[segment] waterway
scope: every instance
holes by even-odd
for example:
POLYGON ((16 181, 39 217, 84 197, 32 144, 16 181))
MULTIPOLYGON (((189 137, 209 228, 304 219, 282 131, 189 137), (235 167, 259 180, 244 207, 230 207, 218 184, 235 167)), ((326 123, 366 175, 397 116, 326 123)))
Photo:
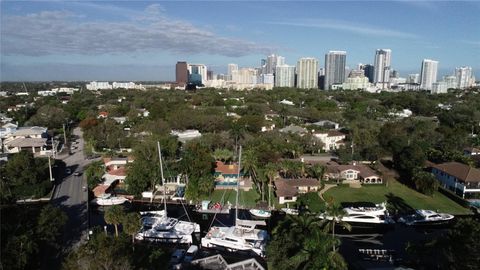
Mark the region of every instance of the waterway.
MULTIPOLYGON (((361 269, 373 267, 386 267, 391 266, 391 262, 387 262, 367 261, 364 255, 359 253, 359 249, 386 250, 393 252, 393 257, 397 265, 401 265, 401 263, 407 256, 405 249, 409 244, 418 243, 432 238, 445 233, 452 224, 433 227, 416 228, 406 226, 402 224, 396 224, 387 228, 354 228, 350 231, 343 230, 339 227, 336 231, 337 236, 341 238, 341 245, 339 251, 349 264, 351 269, 361 269)), ((194 212, 194 206, 175 204, 168 204, 167 208, 168 216, 177 218, 187 221, 193 221, 199 224, 201 228, 201 235, 196 238, 194 244, 199 244, 200 238, 203 237, 211 226, 233 226, 235 218, 235 212, 233 208, 229 214, 209 214, 194 212)), ((104 211, 107 207, 90 207, 90 227, 98 226, 102 227, 106 226, 103 216, 104 211)), ((137 203, 132 204, 126 204, 126 207, 134 211, 150 211, 163 209, 163 204, 137 203)), ((276 223, 285 217, 285 214, 281 212, 274 212, 271 218, 266 221, 266 226, 263 228, 271 232, 276 223)), ((239 219, 254 219, 246 209, 239 209, 238 214, 239 219)), ((107 226, 108 230, 113 233, 113 227, 107 226)), ((246 257, 238 255, 238 260, 246 257)), ((458 219, 463 217, 455 217, 458 219)))

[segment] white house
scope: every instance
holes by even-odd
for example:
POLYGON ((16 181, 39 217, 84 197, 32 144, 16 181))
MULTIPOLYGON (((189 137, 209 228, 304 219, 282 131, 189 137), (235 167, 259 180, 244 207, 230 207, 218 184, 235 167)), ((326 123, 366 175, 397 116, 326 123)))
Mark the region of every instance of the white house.
POLYGON ((171 135, 179 137, 178 138, 178 140, 184 143, 187 141, 192 140, 196 138, 198 138, 202 136, 200 132, 197 130, 187 130, 183 131, 173 130, 171 131, 171 135))
POLYGON ((363 184, 382 184, 383 182, 382 178, 370 168, 364 165, 341 165, 336 164, 332 165, 327 165, 326 172, 324 176, 324 180, 338 180, 357 181, 363 184))
POLYGON ((17 153, 23 150, 33 151, 31 153, 39 153, 46 150, 47 132, 47 128, 43 127, 34 126, 32 127, 24 127, 16 128, 15 130, 5 137, 4 144, 5 149, 7 153, 17 153))
POLYGON ((336 130, 328 130, 330 131, 321 132, 317 132, 313 134, 316 138, 317 138, 324 144, 323 149, 325 151, 329 151, 334 150, 339 148, 339 147, 344 145, 344 140, 346 137, 346 135, 336 130))

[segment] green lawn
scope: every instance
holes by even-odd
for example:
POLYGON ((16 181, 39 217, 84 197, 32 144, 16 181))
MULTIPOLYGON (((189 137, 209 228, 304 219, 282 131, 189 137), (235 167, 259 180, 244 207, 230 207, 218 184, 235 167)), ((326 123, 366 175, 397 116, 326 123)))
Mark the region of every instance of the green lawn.
POLYGON ((348 186, 340 186, 332 188, 324 194, 324 199, 332 198, 333 196, 334 201, 339 203, 344 202, 370 202, 379 203, 388 201, 389 207, 400 211, 413 209, 427 209, 436 210, 453 214, 471 214, 470 210, 461 206, 444 195, 438 192, 437 192, 431 197, 420 193, 396 181, 392 180, 388 182, 388 186, 383 185, 375 186, 363 186, 360 188, 351 188, 348 186))
MULTIPOLYGON (((236 197, 236 192, 233 188, 228 190, 214 190, 212 194, 208 197, 203 198, 201 199, 213 201, 212 203, 218 202, 222 202, 221 200, 224 193, 225 193, 223 200, 226 204, 228 200, 234 206, 236 197)), ((239 191, 239 199, 238 203, 240 207, 254 207, 258 199, 259 201, 260 195, 253 189, 249 190, 251 191, 246 192, 242 190, 239 191)))

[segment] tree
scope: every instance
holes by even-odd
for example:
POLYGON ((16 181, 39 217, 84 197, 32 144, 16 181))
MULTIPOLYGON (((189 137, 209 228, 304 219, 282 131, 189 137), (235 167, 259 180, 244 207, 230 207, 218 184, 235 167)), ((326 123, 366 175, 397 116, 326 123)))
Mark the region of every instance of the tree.
POLYGON ((104 219, 105 217, 105 222, 108 224, 114 225, 115 229, 115 233, 118 238, 118 225, 120 225, 125 219, 125 214, 123 206, 119 205, 115 205, 110 207, 105 211, 104 219))
POLYGON ((220 161, 226 162, 232 159, 233 157, 233 152, 227 149, 222 148, 220 149, 215 149, 213 155, 216 161, 217 160, 222 160, 220 161))
POLYGON ((28 125, 36 125, 43 126, 51 128, 61 128, 68 118, 68 114, 60 107, 58 106, 44 105, 38 109, 36 114, 31 117, 28 121, 28 125))
POLYGON ((62 234, 63 229, 68 219, 67 215, 59 209, 49 204, 43 207, 38 218, 36 230, 39 240, 44 242, 47 245, 56 248, 60 246, 58 242, 59 238, 62 234))
POLYGON ((412 179, 414 171, 418 168, 423 166, 425 162, 426 158, 424 151, 416 144, 412 144, 412 145, 404 147, 401 151, 394 153, 393 160, 394 164, 400 175, 404 181, 409 181, 412 179))
MULTIPOLYGON (((346 222, 342 220, 346 213, 340 205, 334 204, 333 200, 330 200, 327 204, 325 211, 325 215, 330 218, 326 218, 320 223, 324 226, 324 230, 327 232, 331 231, 332 233, 332 239, 335 239, 335 226, 339 225, 343 227, 344 229, 351 230, 351 225, 346 222)), ((334 253, 336 249, 336 245, 334 243, 333 248, 334 253)))
POLYGON ((135 237, 135 236, 141 228, 141 223, 140 216, 138 213, 134 212, 129 212, 131 213, 126 214, 123 219, 123 231, 128 234, 132 236, 132 244, 134 243, 135 237))
POLYGON ((432 196, 434 193, 438 188, 439 184, 437 180, 433 174, 425 171, 424 171, 419 170, 414 173, 412 180, 414 184, 416 189, 420 192, 430 196, 432 196))
POLYGON ((90 163, 86 169, 85 168, 84 174, 87 179, 87 183, 89 188, 92 189, 97 185, 101 183, 102 181, 102 177, 104 173, 104 167, 102 162, 100 161, 96 161, 91 163, 90 163))

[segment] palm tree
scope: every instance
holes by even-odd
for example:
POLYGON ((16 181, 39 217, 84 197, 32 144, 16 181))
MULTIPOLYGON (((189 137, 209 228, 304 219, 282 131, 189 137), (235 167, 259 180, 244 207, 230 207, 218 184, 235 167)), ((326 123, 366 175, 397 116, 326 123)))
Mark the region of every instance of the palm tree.
POLYGON ((132 236, 132 244, 134 243, 135 237, 135 236, 141 228, 141 223, 139 214, 135 212, 130 212, 124 216, 123 223, 123 229, 125 233, 132 236))
POLYGON ((325 172, 325 168, 323 165, 319 164, 315 164, 310 167, 309 167, 307 171, 309 176, 315 178, 320 181, 323 179, 323 176, 325 172))
MULTIPOLYGON (((343 221, 343 217, 344 217, 346 213, 345 211, 340 205, 334 204, 333 200, 330 200, 327 204, 327 206, 325 210, 325 214, 327 217, 331 217, 331 220, 330 220, 326 218, 322 220, 321 225, 324 226, 324 230, 327 232, 331 231, 332 233, 332 240, 335 241, 335 226, 338 225, 342 226, 344 229, 351 230, 351 225, 346 222, 343 221)), ((333 252, 337 251, 336 250, 336 246, 337 245, 333 244, 333 252)))
POLYGON ((118 237, 118 225, 121 224, 124 219, 124 215, 125 215, 123 206, 119 205, 114 205, 106 210, 105 213, 104 218, 106 223, 109 224, 114 225, 115 229, 116 236, 118 237))
POLYGON ((251 177, 254 184, 256 185, 257 189, 261 191, 261 188, 258 182, 257 172, 258 170, 258 160, 255 152, 254 149, 250 148, 243 152, 242 161, 243 169, 244 173, 248 173, 251 177))
POLYGON ((271 207, 271 193, 272 183, 278 173, 276 164, 272 163, 268 163, 265 167, 264 172, 264 174, 268 180, 269 181, 268 190, 269 191, 268 202, 269 207, 271 207))

